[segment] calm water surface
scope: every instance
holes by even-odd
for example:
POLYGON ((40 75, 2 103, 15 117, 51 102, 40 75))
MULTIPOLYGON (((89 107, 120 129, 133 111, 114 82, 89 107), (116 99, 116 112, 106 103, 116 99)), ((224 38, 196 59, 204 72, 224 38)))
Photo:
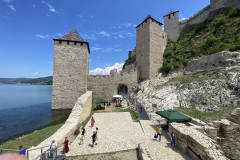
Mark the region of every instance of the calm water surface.
POLYGON ((50 124, 51 117, 52 85, 34 85, 12 84, 0 84, 0 144, 7 140, 15 138, 22 135, 44 127, 50 124))

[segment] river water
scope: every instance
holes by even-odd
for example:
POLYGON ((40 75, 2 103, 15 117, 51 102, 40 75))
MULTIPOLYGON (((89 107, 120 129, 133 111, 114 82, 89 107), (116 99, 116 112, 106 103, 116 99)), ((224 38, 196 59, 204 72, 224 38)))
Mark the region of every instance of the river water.
POLYGON ((29 133, 33 131, 44 127, 50 124, 51 118, 51 112, 52 90, 52 85, 36 85, 14 84, 0 84, 0 144, 6 141, 23 135, 24 134, 29 133))

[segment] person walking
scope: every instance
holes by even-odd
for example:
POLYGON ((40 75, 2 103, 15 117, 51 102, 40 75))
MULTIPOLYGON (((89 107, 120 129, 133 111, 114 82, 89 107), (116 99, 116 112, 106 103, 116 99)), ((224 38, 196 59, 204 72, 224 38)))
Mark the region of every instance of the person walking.
POLYGON ((173 145, 175 148, 175 136, 173 131, 171 134, 171 147, 173 145))
POLYGON ((140 111, 141 113, 143 109, 143 105, 141 105, 140 107, 140 111))
POLYGON ((82 127, 82 131, 81 135, 80 144, 82 143, 83 145, 83 141, 85 138, 85 129, 86 128, 82 127))
POLYGON ((50 147, 50 153, 51 157, 54 157, 55 151, 57 147, 57 141, 56 143, 54 139, 53 139, 51 144, 50 147))
POLYGON ((93 142, 92 147, 94 147, 94 144, 97 145, 96 140, 96 135, 95 131, 93 131, 92 140, 92 144, 93 142))
POLYGON ((160 125, 158 125, 156 132, 157 132, 157 136, 159 136, 159 143, 161 140, 161 134, 162 130, 160 125))
POLYGON ((95 122, 95 120, 93 116, 91 119, 91 127, 93 127, 95 122))
POLYGON ((65 140, 63 144, 64 144, 63 154, 66 153, 70 152, 69 151, 69 147, 68 144, 69 142, 67 137, 65 137, 65 140))
POLYGON ((138 111, 138 106, 136 102, 136 111, 138 111))

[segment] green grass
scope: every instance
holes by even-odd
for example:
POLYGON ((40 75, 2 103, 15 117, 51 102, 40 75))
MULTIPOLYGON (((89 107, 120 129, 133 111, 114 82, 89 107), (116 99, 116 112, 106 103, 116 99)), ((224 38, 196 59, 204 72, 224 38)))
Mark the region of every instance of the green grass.
POLYGON ((138 122, 138 116, 137 112, 136 112, 133 110, 129 108, 117 108, 112 111, 114 112, 130 112, 132 119, 132 120, 136 122, 137 120, 138 122))
MULTIPOLYGON (((176 110, 182 113, 190 116, 194 118, 200 119, 202 121, 207 122, 216 120, 220 120, 225 118, 236 108, 238 107, 232 107, 223 108, 219 111, 211 112, 205 112, 199 111, 195 109, 191 108, 177 107, 179 108, 173 108, 176 110)), ((239 108, 240 107, 239 104, 238 106, 239 108)))
POLYGON ((185 33, 179 38, 177 42, 171 42, 169 41, 167 45, 164 53, 163 66, 158 70, 163 73, 168 73, 173 70, 177 70, 181 68, 185 67, 190 60, 202 57, 223 51, 233 51, 240 50, 240 9, 225 9, 215 13, 214 17, 211 21, 207 20, 199 24, 193 25, 188 28, 193 28, 183 31, 185 33))
POLYGON ((11 140, 1 145, 0 144, 0 148, 7 149, 18 149, 18 148, 21 144, 26 149, 30 148, 32 146, 36 146, 41 142, 50 136, 58 130, 64 123, 68 117, 71 112, 71 109, 66 109, 64 110, 53 110, 52 113, 51 125, 44 128, 31 133, 18 138, 14 140, 11 140))

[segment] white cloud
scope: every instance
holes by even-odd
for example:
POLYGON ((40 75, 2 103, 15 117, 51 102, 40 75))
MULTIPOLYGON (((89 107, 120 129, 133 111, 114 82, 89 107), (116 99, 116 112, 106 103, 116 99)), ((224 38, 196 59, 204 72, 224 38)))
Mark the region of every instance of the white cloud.
POLYGON ((65 36, 63 34, 59 33, 55 34, 54 38, 55 36, 59 38, 65 36))
POLYGON ((98 51, 102 49, 97 47, 93 47, 92 46, 91 51, 98 51))
POLYGON ((112 66, 109 66, 105 68, 98 68, 91 70, 90 69, 90 74, 97 75, 104 75, 109 74, 111 70, 116 68, 119 72, 122 68, 124 63, 116 63, 112 66))
POLYGON ((12 5, 8 5, 8 6, 11 10, 15 12, 16 10, 14 6, 12 5))
POLYGON ((128 23, 124 23, 120 24, 116 24, 108 27, 111 29, 116 29, 123 28, 136 27, 136 24, 128 23))
POLYGON ((179 14, 179 17, 180 21, 186 20, 187 18, 181 14, 179 14))
POLYGON ((50 12, 56 13, 60 13, 56 10, 55 9, 52 5, 48 4, 47 5, 48 7, 50 12))
POLYGON ((97 39, 94 34, 91 34, 87 35, 89 34, 86 34, 82 35, 83 39, 96 40, 97 40, 97 39))
POLYGON ((120 32, 118 35, 119 38, 125 38, 120 32))
POLYGON ((104 31, 102 31, 96 34, 101 35, 105 37, 110 37, 110 34, 104 31))
POLYGON ((50 35, 43 35, 37 34, 36 37, 42 39, 51 39, 50 35))
POLYGON ((40 73, 37 71, 33 73, 32 76, 36 76, 40 73))
POLYGON ((10 3, 14 1, 15 0, 3 0, 3 2, 8 3, 10 3))

